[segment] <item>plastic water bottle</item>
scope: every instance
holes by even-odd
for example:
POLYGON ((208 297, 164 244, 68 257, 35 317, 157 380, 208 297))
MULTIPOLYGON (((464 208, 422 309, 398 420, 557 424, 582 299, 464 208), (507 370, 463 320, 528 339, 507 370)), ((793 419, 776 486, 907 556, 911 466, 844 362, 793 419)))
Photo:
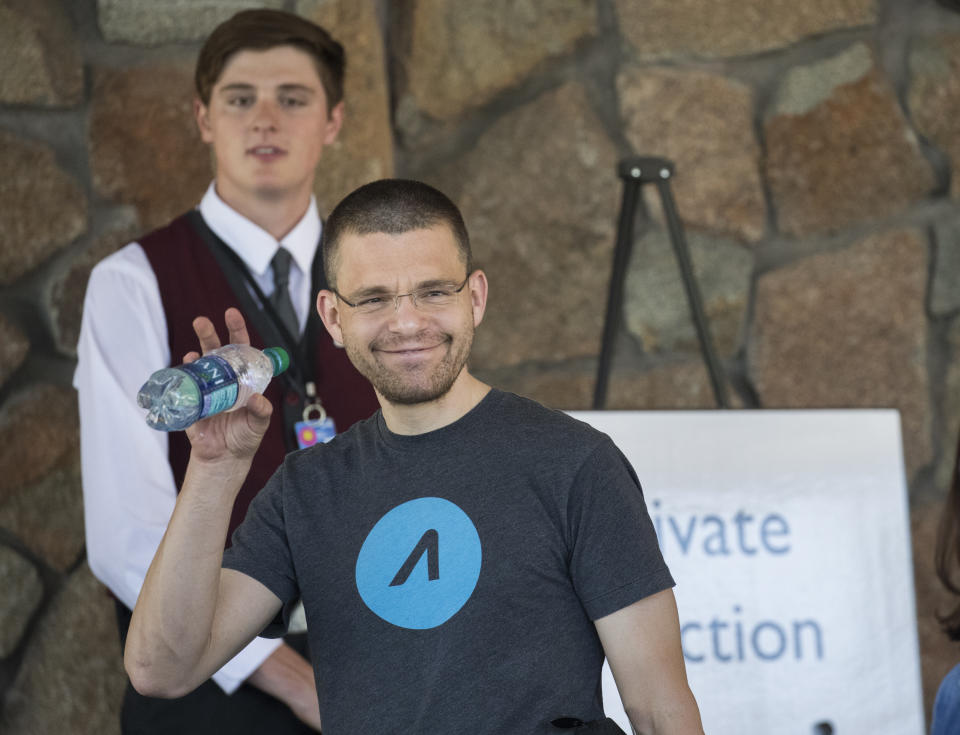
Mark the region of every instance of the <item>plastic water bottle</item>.
POLYGON ((283 372, 289 366, 289 357, 284 349, 276 347, 261 351, 248 345, 230 344, 214 350, 191 363, 155 371, 141 388, 137 397, 137 405, 148 410, 145 422, 153 428, 165 431, 176 431, 184 429, 202 418, 244 406, 253 394, 263 392, 272 377, 283 372))

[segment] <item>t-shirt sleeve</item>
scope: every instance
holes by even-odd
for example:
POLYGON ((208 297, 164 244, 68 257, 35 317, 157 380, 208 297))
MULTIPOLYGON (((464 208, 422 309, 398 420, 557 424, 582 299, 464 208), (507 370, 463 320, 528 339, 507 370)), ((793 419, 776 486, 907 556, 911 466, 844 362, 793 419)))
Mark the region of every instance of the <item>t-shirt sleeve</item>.
POLYGON ((286 530, 283 501, 284 469, 282 464, 251 503, 244 520, 233 534, 231 546, 225 550, 222 566, 244 573, 262 583, 283 602, 283 612, 260 634, 265 637, 277 637, 285 633, 288 614, 299 598, 299 591, 286 530))
POLYGON ((655 593, 674 586, 674 581, 663 559, 637 476, 626 458, 608 438, 604 438, 579 469, 568 497, 568 530, 572 544, 570 572, 574 586, 590 619, 596 620, 655 593))

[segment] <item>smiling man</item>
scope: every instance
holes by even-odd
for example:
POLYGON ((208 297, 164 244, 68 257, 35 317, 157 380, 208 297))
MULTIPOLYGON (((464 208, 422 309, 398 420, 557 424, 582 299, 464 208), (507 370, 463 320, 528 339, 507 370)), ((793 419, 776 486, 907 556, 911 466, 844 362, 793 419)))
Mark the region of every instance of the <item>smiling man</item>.
MULTIPOLYGON (((335 141, 344 118, 343 81, 345 59, 342 47, 323 29, 295 15, 269 10, 242 11, 218 27, 205 42, 196 63, 194 113, 201 137, 212 148, 216 176, 197 208, 103 260, 92 272, 85 301, 75 384, 79 391, 87 549, 91 570, 115 595, 122 638, 148 566, 164 532, 186 470, 190 444, 182 433, 167 435, 148 428, 135 400, 140 383, 157 368, 178 363, 196 342, 191 323, 196 313, 217 313, 238 304, 251 324, 251 339, 256 346, 283 345, 292 357, 291 368, 267 390, 275 411, 247 480, 231 508, 230 527, 240 523, 252 498, 295 444, 295 428, 307 404, 320 404, 341 431, 376 410, 376 396, 311 311, 317 293, 324 285, 318 245, 322 227, 313 193, 314 178, 325 147, 335 141)), ((129 686, 122 705, 123 733, 304 733, 319 730, 317 695, 303 635, 280 641, 254 640, 185 699, 165 700, 142 697, 129 686)))
MULTIPOLYGON (((256 499, 226 554, 222 550, 230 508, 271 414, 270 403, 256 395, 243 410, 213 417, 189 428, 192 456, 173 520, 151 567, 133 617, 124 662, 136 687, 145 693, 178 697, 199 683, 238 647, 262 631, 281 627, 292 602, 303 598, 325 733, 469 733, 510 735, 560 732, 555 723, 602 721, 601 666, 607 656, 631 721, 639 733, 702 735, 698 709, 686 681, 671 577, 663 561, 637 478, 609 437, 563 414, 486 385, 470 374, 467 364, 474 332, 484 316, 488 292, 486 275, 472 267, 469 241, 460 213, 445 195, 418 181, 386 180, 363 186, 338 205, 326 225, 323 254, 329 288, 319 292, 317 307, 326 327, 375 388, 382 410, 327 444, 291 454, 256 499)), ((194 325, 203 352, 220 344, 210 320, 198 317, 194 325)), ((238 311, 225 313, 231 341, 246 341, 246 326, 238 311)))

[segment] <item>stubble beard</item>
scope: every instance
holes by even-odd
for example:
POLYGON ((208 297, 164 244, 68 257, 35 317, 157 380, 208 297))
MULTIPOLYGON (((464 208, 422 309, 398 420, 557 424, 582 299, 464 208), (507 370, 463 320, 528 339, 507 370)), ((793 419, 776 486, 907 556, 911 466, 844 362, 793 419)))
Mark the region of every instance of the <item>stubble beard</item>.
POLYGON ((472 327, 458 339, 452 334, 427 330, 418 336, 419 343, 435 344, 441 339, 447 350, 437 365, 422 364, 396 368, 387 367, 378 357, 379 351, 390 346, 389 341, 379 338, 362 348, 350 340, 344 340, 344 347, 350 360, 360 373, 367 378, 379 394, 390 403, 401 405, 412 405, 434 401, 448 393, 465 366, 473 341, 472 327))

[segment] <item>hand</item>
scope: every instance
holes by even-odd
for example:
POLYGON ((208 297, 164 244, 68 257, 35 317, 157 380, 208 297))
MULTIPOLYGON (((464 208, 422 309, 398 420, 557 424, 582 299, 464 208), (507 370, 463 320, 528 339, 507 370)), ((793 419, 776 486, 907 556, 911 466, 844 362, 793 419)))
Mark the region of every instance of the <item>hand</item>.
MULTIPOLYGON (((199 421, 186 429, 186 433, 192 447, 192 458, 207 462, 236 459, 249 461, 255 453, 268 427, 273 408, 271 403, 260 394, 254 394, 248 401, 245 407, 233 411, 221 413, 199 421)), ((192 324, 204 355, 222 345, 212 322, 207 317, 197 317, 192 324)), ((230 308, 225 313, 224 318, 231 344, 249 344, 249 337, 243 317, 238 309, 230 308)), ((189 352, 183 359, 184 363, 193 362, 201 356, 199 352, 189 352)))
POLYGON ((273 696, 286 704, 297 718, 319 732, 321 728, 321 723, 316 686, 312 668, 309 662, 301 656, 291 647, 284 643, 275 650, 246 681, 273 696))

